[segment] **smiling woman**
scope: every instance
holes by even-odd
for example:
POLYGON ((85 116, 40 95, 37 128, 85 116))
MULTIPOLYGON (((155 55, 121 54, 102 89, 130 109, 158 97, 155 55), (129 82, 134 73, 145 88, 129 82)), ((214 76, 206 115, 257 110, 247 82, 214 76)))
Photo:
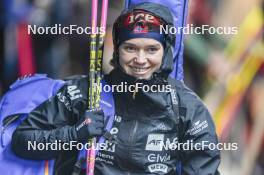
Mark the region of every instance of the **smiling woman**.
MULTIPOLYGON (((64 143, 75 141, 85 143, 87 139, 108 134, 105 149, 99 151, 96 157, 95 168, 95 175, 112 175, 135 174, 145 175, 149 174, 166 175, 176 174, 201 175, 218 175, 218 166, 220 162, 219 150, 206 149, 188 150, 184 149, 168 150, 162 147, 162 143, 184 143, 192 141, 194 144, 206 141, 214 144, 218 144, 213 122, 207 109, 198 97, 180 81, 170 78, 169 74, 173 71, 173 55, 176 35, 160 34, 159 29, 161 25, 173 26, 173 17, 167 7, 153 3, 141 3, 122 13, 115 22, 113 29, 113 36, 114 52, 112 61, 114 69, 103 77, 107 84, 111 86, 115 109, 113 125, 109 133, 105 133, 104 123, 109 115, 101 110, 92 110, 86 111, 87 101, 87 77, 76 78, 61 88, 57 95, 43 103, 30 113, 20 126, 14 131, 12 142, 13 150, 22 157, 30 159, 48 159, 57 157, 56 162, 55 174, 61 175, 71 175, 76 168, 80 170, 81 159, 77 161, 77 150, 67 151, 54 150, 53 152, 44 152, 40 150, 26 150, 27 141, 34 141, 48 143, 60 140, 64 143), (70 98, 74 87, 74 92, 78 93, 78 98, 70 98), (63 101, 59 97, 66 97, 63 101), (65 100, 70 102, 66 105, 65 100)), ((81 169, 81 175, 85 175, 85 170, 81 169)))
POLYGON ((119 61, 121 66, 126 73, 139 79, 149 79, 153 73, 154 72, 160 68, 164 51, 163 47, 161 43, 153 39, 147 38, 135 38, 125 41, 119 48, 119 55, 120 59, 119 61))

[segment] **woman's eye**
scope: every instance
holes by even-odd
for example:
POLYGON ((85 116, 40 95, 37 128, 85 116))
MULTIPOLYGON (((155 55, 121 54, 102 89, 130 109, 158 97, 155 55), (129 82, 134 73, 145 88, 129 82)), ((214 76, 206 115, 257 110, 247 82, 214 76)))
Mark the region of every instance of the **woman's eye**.
POLYGON ((134 47, 129 46, 125 47, 125 50, 128 52, 132 52, 136 51, 136 48, 134 47))
POLYGON ((149 48, 147 49, 148 53, 153 54, 157 52, 158 50, 158 48, 154 47, 153 48, 149 48))

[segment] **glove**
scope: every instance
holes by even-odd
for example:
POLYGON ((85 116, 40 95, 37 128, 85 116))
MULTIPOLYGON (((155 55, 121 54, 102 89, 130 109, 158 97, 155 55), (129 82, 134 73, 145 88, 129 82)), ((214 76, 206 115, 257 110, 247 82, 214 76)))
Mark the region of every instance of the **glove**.
POLYGON ((103 110, 87 110, 85 113, 84 117, 75 125, 76 130, 78 139, 78 141, 83 142, 81 143, 87 142, 87 139, 103 135, 104 131, 104 114, 103 110))

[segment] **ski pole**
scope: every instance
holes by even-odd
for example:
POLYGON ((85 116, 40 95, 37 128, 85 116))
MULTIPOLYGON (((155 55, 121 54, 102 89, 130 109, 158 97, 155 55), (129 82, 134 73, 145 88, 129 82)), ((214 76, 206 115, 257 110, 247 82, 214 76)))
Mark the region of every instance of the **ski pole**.
MULTIPOLYGON (((93 75, 92 79, 92 83, 90 83, 91 94, 89 96, 91 95, 90 104, 93 104, 89 107, 95 108, 99 108, 100 102, 100 84, 102 76, 102 65, 103 51, 103 47, 106 29, 107 12, 108 4, 108 0, 103 0, 102 3, 101 19, 100 24, 100 31, 98 47, 96 44, 96 34, 91 36, 92 38, 90 43, 94 42, 91 46, 91 54, 93 54, 93 60, 89 60, 93 62, 93 75), (96 86, 93 86, 93 83, 96 83, 96 86)), ((91 142, 90 142, 92 146, 91 146, 90 150, 87 151, 87 165, 86 174, 89 175, 94 175, 94 171, 96 152, 94 148, 94 146, 96 143, 96 138, 93 138, 91 142)), ((92 3, 92 26, 93 28, 93 24, 97 25, 97 14, 98 2, 97 0, 93 0, 92 3)))
MULTIPOLYGON (((96 38, 97 16, 98 0, 92 0, 92 6, 91 13, 92 11, 91 18, 91 24, 92 30, 90 48, 90 60, 89 65, 89 81, 88 100, 88 109, 90 109, 90 110, 95 108, 95 92, 96 90, 94 86, 95 81, 96 67, 96 62, 95 64, 96 56, 96 38)), ((87 175, 90 174, 90 170, 91 170, 93 174, 93 169, 90 169, 89 166, 91 165, 90 161, 92 161, 92 157, 94 157, 94 155, 91 155, 90 151, 88 150, 87 149, 86 162, 86 173, 87 175)), ((88 144, 89 142, 91 146, 89 150, 93 149, 93 144, 97 141, 93 138, 94 139, 88 140, 88 144)))

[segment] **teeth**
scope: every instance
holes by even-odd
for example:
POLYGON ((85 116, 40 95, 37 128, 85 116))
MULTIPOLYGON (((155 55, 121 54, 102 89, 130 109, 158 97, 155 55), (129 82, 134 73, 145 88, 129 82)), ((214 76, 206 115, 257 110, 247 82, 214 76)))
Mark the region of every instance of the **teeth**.
POLYGON ((139 72, 144 72, 148 69, 146 68, 133 68, 133 71, 136 72, 141 73, 139 72))

